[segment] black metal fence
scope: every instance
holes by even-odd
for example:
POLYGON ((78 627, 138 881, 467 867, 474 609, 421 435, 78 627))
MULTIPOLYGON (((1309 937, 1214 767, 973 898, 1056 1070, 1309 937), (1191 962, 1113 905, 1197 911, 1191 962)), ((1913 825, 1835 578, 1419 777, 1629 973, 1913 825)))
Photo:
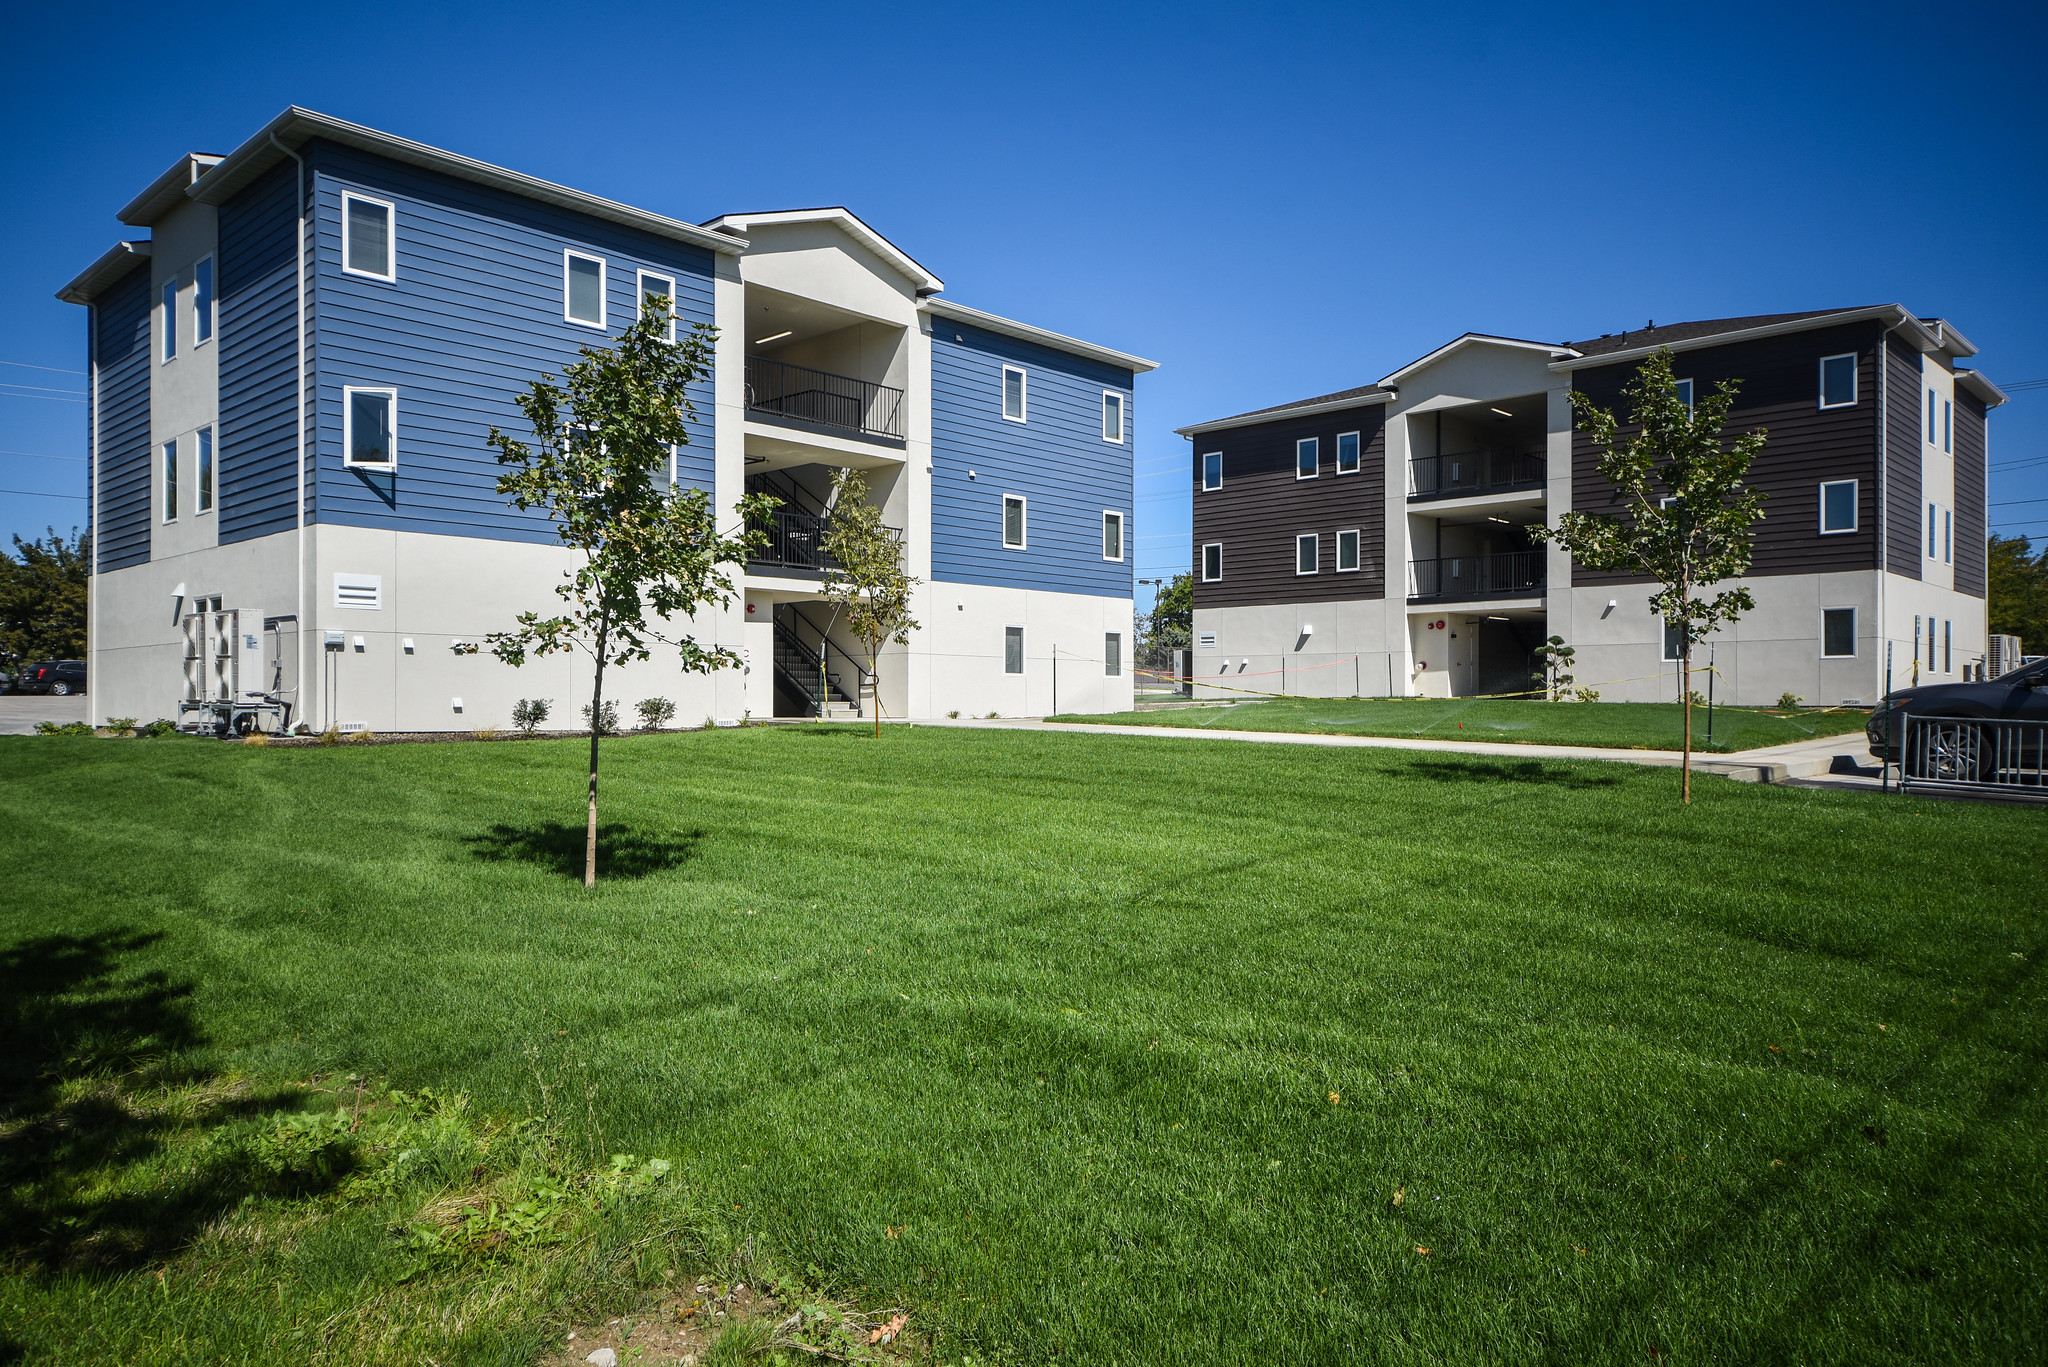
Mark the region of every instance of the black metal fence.
POLYGON ((1473 450, 1411 459, 1411 499, 1447 498, 1539 486, 1547 479, 1546 453, 1473 450))
POLYGON ((1413 600, 1442 599, 1456 600, 1500 596, 1524 595, 1542 590, 1545 586, 1546 554, 1541 549, 1483 556, 1450 557, 1410 562, 1409 598, 1413 600))
MULTIPOLYGON (((832 518, 784 511, 778 511, 749 520, 749 528, 763 535, 765 544, 750 554, 748 563, 818 571, 834 568, 839 564, 826 548, 826 537, 832 522, 832 518)), ((903 537, 899 528, 883 528, 900 543, 903 537)))
POLYGON ((1987 718, 1924 717, 1893 712, 1889 720, 1885 759, 1897 766, 1900 792, 1916 788, 1958 788, 2023 791, 2048 797, 2048 721, 1987 718))
POLYGON ((748 409, 864 435, 903 439, 905 435, 904 390, 764 358, 745 357, 744 370, 748 409))

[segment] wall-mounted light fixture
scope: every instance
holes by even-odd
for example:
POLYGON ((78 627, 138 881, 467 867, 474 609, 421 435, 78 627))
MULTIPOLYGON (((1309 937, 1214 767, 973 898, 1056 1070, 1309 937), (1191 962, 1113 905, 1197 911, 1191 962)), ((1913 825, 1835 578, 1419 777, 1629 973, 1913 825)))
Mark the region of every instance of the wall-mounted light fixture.
POLYGON ((365 651, 365 638, 361 635, 355 635, 353 638, 353 646, 356 652, 361 653, 365 651))
POLYGON ((459 713, 463 711, 464 707, 462 698, 458 696, 451 699, 452 707, 453 711, 459 713))
POLYGON ((1512 413, 1507 410, 1504 410, 1497 407, 1489 407, 1491 411, 1503 417, 1513 417, 1512 413))
POLYGON ((786 330, 758 340, 753 345, 761 346, 792 336, 794 330, 786 330))
POLYGON ((402 648, 405 654, 411 655, 415 653, 415 641, 411 638, 403 638, 402 643, 402 648))
POLYGON ((1509 520, 1489 515, 1486 520, 1503 525, 1513 525, 1509 520))

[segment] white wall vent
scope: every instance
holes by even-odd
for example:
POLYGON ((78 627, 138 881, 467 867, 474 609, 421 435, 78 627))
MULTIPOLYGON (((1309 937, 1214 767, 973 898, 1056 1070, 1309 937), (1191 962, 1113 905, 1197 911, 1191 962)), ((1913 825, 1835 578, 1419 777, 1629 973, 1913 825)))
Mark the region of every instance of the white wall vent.
POLYGON ((381 576, 336 571, 334 578, 334 607, 343 609, 381 610, 381 576))
POLYGON ((1198 635, 1198 647, 1205 650, 1212 650, 1216 648, 1216 633, 1205 632, 1198 635))

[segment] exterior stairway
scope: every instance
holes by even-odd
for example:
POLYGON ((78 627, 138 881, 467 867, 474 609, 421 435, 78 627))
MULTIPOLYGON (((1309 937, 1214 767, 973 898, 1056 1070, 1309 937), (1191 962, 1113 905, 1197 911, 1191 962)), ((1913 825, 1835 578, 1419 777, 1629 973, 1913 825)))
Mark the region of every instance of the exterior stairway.
POLYGON ((803 643, 791 627, 778 620, 774 630, 774 665, 778 681, 808 704, 810 714, 828 720, 852 720, 861 716, 858 701, 848 696, 827 670, 822 681, 825 695, 820 707, 821 668, 818 654, 803 643))

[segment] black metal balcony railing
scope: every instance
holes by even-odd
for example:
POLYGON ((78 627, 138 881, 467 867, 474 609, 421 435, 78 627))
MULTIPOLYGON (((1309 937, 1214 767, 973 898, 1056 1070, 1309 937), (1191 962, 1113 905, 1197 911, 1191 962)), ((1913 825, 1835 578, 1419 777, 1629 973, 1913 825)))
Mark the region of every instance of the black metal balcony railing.
POLYGON ((905 436, 904 390, 764 358, 748 356, 744 363, 747 409, 861 435, 902 440, 905 436))
MULTIPOLYGON (((763 534, 766 543, 750 554, 748 563, 817 571, 835 568, 838 563, 825 547, 825 540, 832 518, 782 511, 778 511, 749 521, 749 529, 763 534)), ((900 542, 900 529, 886 528, 891 533, 900 542)))
POLYGON ((1411 500, 1447 498, 1542 486, 1547 476, 1546 453, 1473 450, 1411 459, 1411 500))
POLYGON ((1410 600, 1461 600, 1500 596, 1524 595, 1544 589, 1546 552, 1538 550, 1480 556, 1450 557, 1410 562, 1410 600))

